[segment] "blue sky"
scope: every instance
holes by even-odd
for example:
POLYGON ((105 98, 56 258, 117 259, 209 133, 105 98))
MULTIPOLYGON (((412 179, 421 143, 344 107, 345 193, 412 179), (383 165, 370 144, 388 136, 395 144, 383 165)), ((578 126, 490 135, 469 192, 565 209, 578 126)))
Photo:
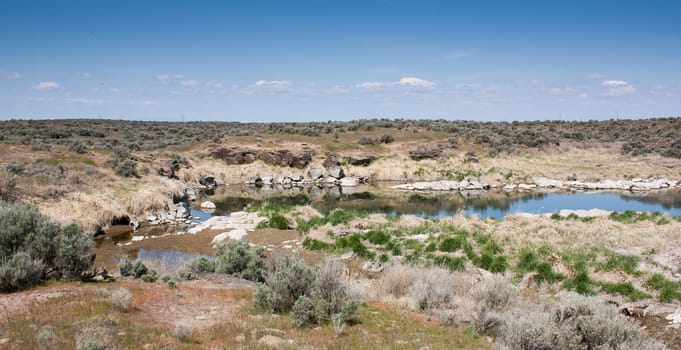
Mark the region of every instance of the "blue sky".
POLYGON ((165 120, 284 121, 343 120, 362 118, 434 118, 479 120, 600 119, 681 116, 681 1, 438 1, 432 0, 182 1, 65 1, 1 0, 0 5, 0 118, 74 118, 78 117, 165 120))

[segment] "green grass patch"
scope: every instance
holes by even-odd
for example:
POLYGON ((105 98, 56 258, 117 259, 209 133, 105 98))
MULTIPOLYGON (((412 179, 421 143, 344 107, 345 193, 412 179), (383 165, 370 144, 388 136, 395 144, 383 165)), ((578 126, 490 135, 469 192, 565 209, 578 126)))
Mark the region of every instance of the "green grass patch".
POLYGON ((592 295, 596 293, 593 289, 594 282, 589 275, 587 268, 585 259, 580 258, 579 260, 575 260, 572 266, 574 272, 572 277, 565 279, 563 283, 563 287, 569 290, 573 290, 580 294, 585 295, 592 295))
POLYGON ((458 235, 454 237, 449 237, 442 240, 440 243, 439 247, 438 247, 440 251, 445 252, 455 252, 461 249, 465 240, 465 237, 459 236, 458 235))
POLYGON ((359 256, 369 259, 374 257, 375 255, 373 252, 369 251, 367 247, 362 243, 362 236, 357 233, 344 237, 340 237, 336 239, 336 247, 341 249, 345 248, 349 248, 353 252, 359 256))
POLYGON ((557 213, 553 213, 550 217, 552 219, 558 221, 563 221, 570 220, 583 222, 588 223, 592 222, 597 218, 592 216, 586 217, 581 217, 579 216, 574 213, 572 213, 567 216, 561 216, 561 215, 557 213))
POLYGON ((444 255, 439 255, 435 256, 429 256, 434 265, 447 268, 451 271, 461 271, 465 268, 465 264, 466 260, 464 257, 452 257, 444 255))
POLYGON ((637 289, 629 282, 612 283, 606 282, 597 282, 597 284, 603 292, 614 295, 621 295, 625 297, 631 301, 636 301, 648 298, 651 296, 637 289))
POLYGON ((277 213, 275 213, 270 216, 269 223, 269 227, 282 230, 285 230, 289 228, 289 222, 287 218, 281 214, 277 213))
POLYGON ((641 275, 637 268, 640 258, 636 256, 620 254, 606 249, 604 253, 606 258, 605 262, 601 263, 596 266, 598 270, 617 271, 621 271, 631 275, 641 275))
POLYGON ((307 221, 303 220, 299 220, 297 223, 297 230, 301 233, 308 233, 312 228, 322 226, 328 223, 334 226, 341 224, 346 223, 357 217, 362 217, 362 215, 352 211, 349 211, 338 208, 333 210, 327 215, 323 217, 313 217, 307 221))
POLYGON ((658 291, 659 295, 659 301, 668 303, 676 300, 681 301, 681 283, 669 280, 661 274, 658 273, 651 276, 646 282, 646 286, 658 291))
POLYGON ((305 238, 305 239, 302 243, 303 248, 310 250, 324 250, 333 247, 331 244, 314 239, 307 237, 309 238, 305 238))
POLYGON ((659 224, 663 224, 668 223, 669 220, 660 212, 656 212, 650 213, 646 212, 638 213, 632 210, 628 210, 624 212, 614 212, 610 214, 609 218, 614 221, 621 222, 626 224, 630 224, 643 221, 651 221, 655 222, 659 224))
POLYGON ((383 231, 377 230, 370 230, 365 236, 367 240, 373 244, 378 245, 382 245, 387 243, 390 239, 390 235, 387 233, 383 231))

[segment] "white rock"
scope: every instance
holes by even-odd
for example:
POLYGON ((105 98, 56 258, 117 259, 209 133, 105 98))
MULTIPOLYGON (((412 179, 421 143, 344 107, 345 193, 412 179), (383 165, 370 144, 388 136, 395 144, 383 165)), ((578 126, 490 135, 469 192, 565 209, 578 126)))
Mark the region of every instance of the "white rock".
POLYGON ((206 209, 216 209, 216 206, 213 202, 209 201, 205 201, 201 203, 200 207, 206 209))
POLYGON ((340 180, 340 186, 343 187, 354 187, 358 185, 358 179, 353 177, 345 177, 340 180))

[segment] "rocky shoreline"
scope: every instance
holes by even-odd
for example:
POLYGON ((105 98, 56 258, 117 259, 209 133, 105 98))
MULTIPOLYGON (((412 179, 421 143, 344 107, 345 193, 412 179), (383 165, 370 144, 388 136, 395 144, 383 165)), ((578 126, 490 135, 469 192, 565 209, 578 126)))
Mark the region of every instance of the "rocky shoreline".
POLYGON ((451 191, 484 190, 501 187, 505 191, 531 191, 537 189, 578 190, 611 190, 636 191, 645 191, 675 188, 679 187, 680 182, 662 177, 658 178, 637 178, 630 180, 606 180, 598 182, 564 181, 545 178, 541 177, 533 178, 532 183, 511 183, 501 186, 487 183, 478 179, 470 178, 466 178, 461 181, 442 180, 438 181, 416 182, 391 186, 392 189, 414 191, 451 191))

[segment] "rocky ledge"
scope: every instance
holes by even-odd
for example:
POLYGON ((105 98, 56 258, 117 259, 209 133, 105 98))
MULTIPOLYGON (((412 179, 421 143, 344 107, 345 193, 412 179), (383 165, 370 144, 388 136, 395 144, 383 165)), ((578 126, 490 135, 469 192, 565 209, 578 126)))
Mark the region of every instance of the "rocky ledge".
MULTIPOLYGON (((533 183, 507 184, 502 187, 507 191, 519 190, 524 191, 538 189, 590 190, 611 190, 644 191, 667 189, 677 187, 681 184, 677 181, 661 177, 655 178, 635 178, 631 180, 608 180, 597 182, 563 181, 539 177, 533 179, 533 183)), ((419 182, 396 185, 391 187, 393 189, 417 191, 455 191, 480 190, 493 188, 497 186, 486 183, 483 181, 471 178, 467 178, 462 181, 452 181, 448 180, 424 182, 419 182)))
POLYGON ((420 191, 448 191, 471 190, 480 190, 493 188, 493 186, 485 182, 471 178, 467 178, 462 181, 451 181, 447 180, 426 182, 418 182, 398 185, 390 187, 393 189, 420 191))

